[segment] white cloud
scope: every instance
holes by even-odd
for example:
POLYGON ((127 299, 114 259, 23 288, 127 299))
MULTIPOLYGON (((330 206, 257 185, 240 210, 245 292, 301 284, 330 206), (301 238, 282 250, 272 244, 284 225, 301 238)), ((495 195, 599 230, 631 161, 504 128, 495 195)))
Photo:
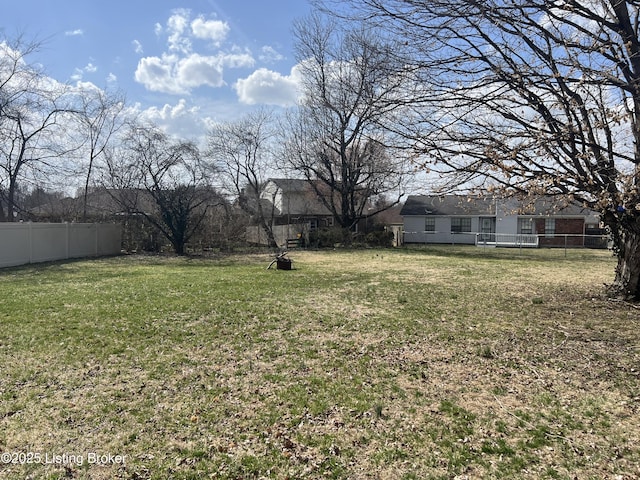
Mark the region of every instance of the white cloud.
POLYGON ((163 54, 163 57, 147 57, 140 59, 134 77, 136 81, 142 84, 149 90, 173 94, 182 94, 187 93, 187 89, 179 84, 175 74, 175 67, 179 61, 174 55, 163 54))
POLYGON ((202 56, 198 54, 193 54, 180 60, 177 64, 175 70, 175 78, 180 85, 188 91, 188 90, 202 86, 219 87, 224 85, 223 74, 223 67, 220 57, 202 56))
POLYGON ((90 91, 99 92, 102 90, 101 89, 91 82, 84 82, 80 81, 76 83, 76 89, 79 91, 90 91))
POLYGON ((143 54, 144 52, 142 45, 138 40, 133 40, 132 44, 134 48, 135 53, 139 54, 143 54))
POLYGON ((225 85, 224 76, 224 68, 245 68, 252 67, 256 61, 249 52, 234 48, 230 53, 220 51, 210 56, 194 52, 192 39, 212 41, 217 48, 229 33, 228 23, 216 20, 207 20, 201 16, 190 22, 190 11, 186 9, 174 10, 165 27, 157 23, 155 28, 158 35, 167 35, 167 51, 159 56, 150 56, 140 59, 134 76, 135 80, 143 85, 149 90, 171 94, 182 95, 190 94, 193 89, 205 86, 215 88, 225 85))
POLYGON ((84 33, 82 29, 77 29, 75 30, 65 31, 64 35, 67 36, 80 36, 84 33))
POLYGON ((260 60, 265 63, 272 63, 283 60, 286 58, 271 46, 263 46, 261 50, 261 54, 259 57, 260 60))
POLYGON ((284 75, 264 68, 260 68, 244 79, 239 79, 234 85, 238 98, 240 102, 249 105, 262 104, 286 107, 292 106, 296 104, 300 97, 300 76, 296 67, 292 67, 290 75, 284 75))
POLYGON ((228 35, 230 28, 227 22, 216 20, 206 20, 202 17, 197 17, 191 24, 192 33, 196 38, 213 41, 218 46, 228 35))
POLYGON ((187 108, 187 103, 185 99, 180 99, 177 104, 173 105, 165 104, 162 108, 152 107, 144 111, 142 114, 145 118, 157 121, 171 121, 189 114, 198 115, 198 107, 187 108))
POLYGON ((225 85, 223 75, 225 67, 239 68, 252 66, 254 62, 252 57, 248 55, 226 54, 221 54, 214 56, 207 56, 193 53, 184 57, 166 54, 161 57, 145 57, 140 60, 135 73, 135 80, 142 84, 150 90, 172 94, 188 94, 192 89, 204 86, 219 87, 225 85))
POLYGON ((95 73, 98 69, 96 66, 91 63, 88 63, 85 67, 81 68, 75 68, 74 73, 70 76, 71 80, 78 82, 82 80, 84 76, 85 73, 95 73))
POLYGON ((225 54, 221 55, 224 65, 231 68, 248 68, 253 66, 255 62, 254 58, 248 53, 233 53, 229 54, 225 54))
POLYGON ((175 105, 166 104, 161 107, 152 107, 143 111, 139 111, 142 118, 160 126, 169 134, 186 139, 192 139, 198 142, 203 141, 203 137, 207 130, 210 120, 209 118, 203 116, 199 108, 195 106, 190 107, 185 99, 180 99, 175 105))
POLYGON ((182 10, 178 10, 168 19, 167 23, 166 30, 169 35, 168 38, 169 50, 174 52, 187 53, 191 51, 191 40, 184 34, 188 31, 189 17, 188 11, 182 10))

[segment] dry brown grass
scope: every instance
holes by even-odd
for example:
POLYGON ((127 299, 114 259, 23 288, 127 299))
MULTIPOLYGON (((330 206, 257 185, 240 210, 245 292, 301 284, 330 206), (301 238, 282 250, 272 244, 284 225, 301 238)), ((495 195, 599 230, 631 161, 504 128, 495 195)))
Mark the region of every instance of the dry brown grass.
POLYGON ((603 251, 524 251, 436 248, 431 250, 294 252, 294 271, 266 270, 267 256, 207 260, 126 258, 10 270, 0 274, 0 283, 10 296, 32 301, 9 303, 1 320, 0 358, 5 367, 0 386, 0 451, 83 454, 90 451, 126 455, 126 464, 86 465, 0 464, 2 478, 175 479, 200 478, 467 478, 606 478, 624 480, 640 477, 640 386, 639 311, 636 306, 609 300, 601 292, 613 273, 614 261, 603 251))

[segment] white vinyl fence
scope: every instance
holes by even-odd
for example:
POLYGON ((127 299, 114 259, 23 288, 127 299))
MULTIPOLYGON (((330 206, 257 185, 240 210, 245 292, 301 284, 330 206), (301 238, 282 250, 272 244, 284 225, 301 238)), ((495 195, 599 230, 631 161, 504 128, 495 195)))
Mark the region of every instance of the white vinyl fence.
POLYGON ((62 223, 32 223, 0 223, 0 268, 25 264, 84 257, 115 255, 121 253, 121 226, 116 224, 62 223))

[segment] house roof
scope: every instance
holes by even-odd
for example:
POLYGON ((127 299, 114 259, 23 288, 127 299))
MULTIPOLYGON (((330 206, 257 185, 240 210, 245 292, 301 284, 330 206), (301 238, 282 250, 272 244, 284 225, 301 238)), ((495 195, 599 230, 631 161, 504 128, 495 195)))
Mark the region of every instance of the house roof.
POLYGON ((309 190, 310 186, 310 181, 305 179, 296 179, 274 178, 268 179, 275 184, 284 192, 298 192, 305 191, 309 190))
POLYGON ((374 217, 378 223, 385 225, 403 225, 403 220, 401 215, 400 215, 403 205, 398 204, 390 208, 377 213, 374 217))
POLYGON ((421 216, 430 215, 455 216, 496 215, 496 206, 494 198, 482 197, 471 197, 455 195, 431 196, 415 196, 413 195, 408 197, 400 213, 401 216, 421 216))
POLYGON ((540 216, 586 216, 597 215, 597 213, 565 198, 561 197, 544 196, 520 203, 517 213, 521 215, 540 216))
POLYGON ((595 216, 597 213, 568 200, 560 197, 545 196, 532 199, 520 200, 516 198, 503 198, 491 196, 486 197, 454 195, 430 196, 417 195, 408 197, 400 214, 404 216, 423 216, 428 215, 451 216, 496 216, 498 203, 502 209, 514 214, 532 216, 595 216))

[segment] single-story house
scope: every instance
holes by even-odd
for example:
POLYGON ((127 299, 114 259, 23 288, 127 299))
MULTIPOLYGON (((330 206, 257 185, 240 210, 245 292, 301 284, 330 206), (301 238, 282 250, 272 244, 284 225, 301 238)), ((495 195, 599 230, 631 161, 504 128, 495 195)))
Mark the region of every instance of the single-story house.
POLYGON ((494 246, 526 246, 530 247, 545 246, 606 246, 597 213, 578 205, 550 196, 524 200, 491 196, 471 196, 453 195, 431 196, 415 195, 408 197, 400 213, 403 218, 404 242, 411 243, 472 244, 494 246))

